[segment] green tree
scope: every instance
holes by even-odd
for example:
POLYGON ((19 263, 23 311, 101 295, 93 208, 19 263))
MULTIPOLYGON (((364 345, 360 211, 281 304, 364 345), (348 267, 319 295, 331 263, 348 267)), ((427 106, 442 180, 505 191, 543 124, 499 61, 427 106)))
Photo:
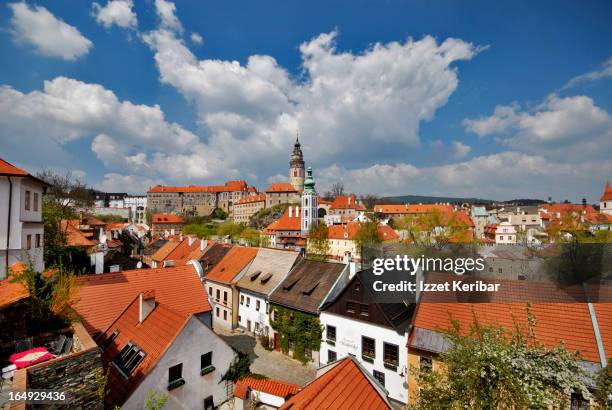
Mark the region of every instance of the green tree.
POLYGON ((311 226, 311 229, 309 231, 307 241, 307 247, 310 257, 316 260, 326 260, 327 256, 330 252, 330 248, 328 236, 329 233, 327 225, 323 223, 319 223, 319 224, 311 226))
POLYGON ((150 410, 162 410, 165 404, 169 398, 167 394, 161 393, 158 394, 155 390, 149 390, 146 400, 145 405, 145 409, 150 410))
POLYGON ((200 238, 209 238, 216 234, 216 230, 208 225, 200 224, 189 224, 184 226, 184 234, 196 235, 200 238))
POLYGON ((233 239, 238 238, 245 228, 245 225, 235 223, 230 221, 227 221, 222 223, 217 226, 217 234, 221 236, 228 236, 233 239))
POLYGON ((429 409, 433 408, 454 409, 481 409, 566 408, 571 394, 577 393, 588 399, 590 394, 585 383, 585 372, 579 364, 579 353, 568 353, 563 345, 551 349, 544 346, 535 336, 536 322, 527 305, 527 327, 516 324, 514 330, 509 331, 499 326, 485 326, 480 324, 475 315, 471 327, 465 332, 454 319, 448 333, 449 349, 439 357, 443 365, 439 370, 411 368, 421 389, 411 409, 429 409))
POLYGON ((609 359, 606 367, 601 369, 598 375, 597 382, 597 386, 595 394, 595 401, 600 405, 602 409, 608 409, 612 408, 612 359, 609 359))
POLYGON ((220 208, 215 208, 211 214, 211 218, 214 219, 219 219, 223 220, 227 219, 228 215, 229 214, 222 209, 220 208))
POLYGON ((259 246, 260 244, 260 232, 257 230, 253 228, 247 227, 239 234, 239 238, 245 240, 248 244, 250 246, 259 246))
POLYGON ((366 222, 361 222, 355 240, 357 253, 361 256, 361 251, 364 246, 380 244, 382 241, 378 233, 378 227, 377 223, 372 221, 366 222))

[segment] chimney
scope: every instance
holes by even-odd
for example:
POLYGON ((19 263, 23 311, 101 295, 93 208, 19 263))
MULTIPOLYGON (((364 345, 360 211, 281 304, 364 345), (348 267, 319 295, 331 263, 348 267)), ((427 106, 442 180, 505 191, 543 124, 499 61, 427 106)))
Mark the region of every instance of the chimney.
POLYGON ((349 279, 351 279, 355 276, 357 269, 355 261, 351 260, 350 262, 349 260, 349 279))
POLYGON ((200 250, 203 251, 207 246, 207 240, 203 239, 201 239, 200 244, 200 250))
POLYGON ((188 244, 190 248, 196 240, 196 237, 194 236, 188 236, 188 244))
POLYGON ((174 267, 175 265, 175 264, 174 260, 166 260, 164 261, 163 262, 163 267, 174 267))
POLYGON ((348 205, 351 205, 351 201, 352 197, 350 195, 348 198, 348 205))
POLYGON ((171 229, 170 232, 171 235, 174 235, 175 234, 175 230, 173 229, 171 229))
POLYGON ((289 206, 289 218, 291 218, 293 216, 292 211, 292 206, 289 206))
POLYGON ((154 309, 156 304, 155 301, 155 294, 154 290, 149 290, 139 294, 139 323, 142 323, 154 309))
POLYGON ((298 218, 300 216, 299 211, 299 206, 296 206, 295 211, 295 217, 298 218))
POLYGON ((182 232, 179 237, 179 241, 183 242, 181 241, 183 241, 183 237, 182 232))

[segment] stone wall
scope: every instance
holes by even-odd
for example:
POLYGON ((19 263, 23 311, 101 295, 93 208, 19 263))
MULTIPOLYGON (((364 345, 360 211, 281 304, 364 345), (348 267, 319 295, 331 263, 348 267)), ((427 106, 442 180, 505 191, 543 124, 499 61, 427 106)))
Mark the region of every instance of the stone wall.
MULTIPOLYGON (((102 409, 103 405, 98 396, 97 392, 99 385, 96 373, 103 375, 103 370, 100 352, 98 348, 81 324, 75 323, 73 327, 73 349, 71 354, 27 368, 27 381, 28 389, 43 389, 66 392, 70 402, 54 406, 44 405, 39 408, 94 409, 102 409)), ((36 409, 39 406, 31 406, 36 409)))

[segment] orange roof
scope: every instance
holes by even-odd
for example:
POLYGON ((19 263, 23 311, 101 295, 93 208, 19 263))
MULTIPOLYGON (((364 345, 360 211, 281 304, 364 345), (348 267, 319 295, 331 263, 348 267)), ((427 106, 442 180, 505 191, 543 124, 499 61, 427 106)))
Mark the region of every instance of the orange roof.
POLYGON ((169 254, 180 245, 180 241, 170 240, 164 244, 156 251, 151 256, 152 260, 160 262, 166 260, 169 254))
POLYGON ((97 244, 86 237, 84 233, 77 228, 80 222, 77 218, 74 220, 62 220, 60 224, 62 230, 66 235, 66 243, 68 246, 79 247, 89 247, 94 246, 97 244))
POLYGON ((589 223, 593 225, 607 225, 612 224, 612 215, 604 213, 590 213, 592 214, 588 214, 584 215, 584 219, 589 223))
POLYGON ((210 272, 206 275, 206 279, 222 283, 229 284, 233 283, 234 279, 255 257, 257 253, 257 248, 247 247, 238 247, 236 246, 229 250, 229 251, 218 264, 213 267, 210 272))
POLYGON ((330 209, 352 209, 361 210, 365 211, 365 207, 358 203, 357 204, 357 199, 355 195, 339 195, 333 200, 331 204, 330 209))
POLYGON ((178 263, 184 264, 191 259, 199 259, 206 251, 212 244, 212 241, 208 241, 205 249, 203 250, 200 249, 201 245, 201 240, 194 237, 192 237, 192 241, 191 245, 189 244, 190 238, 188 235, 177 247, 176 246, 164 260, 170 260, 175 261, 175 265, 178 265, 178 263))
POLYGON ((227 181, 226 184, 221 186, 196 186, 192 185, 190 186, 167 186, 157 185, 151 188, 148 192, 151 193, 161 193, 165 192, 176 193, 196 193, 200 192, 213 193, 221 192, 242 191, 247 191, 247 185, 245 181, 241 180, 227 181))
POLYGON ((323 197, 319 196, 318 195, 317 200, 318 205, 331 205, 333 201, 329 201, 324 199, 323 197))
MULTIPOLYGON (((21 281, 13 282, 13 275, 12 275, 0 282, 0 307, 11 304, 20 300, 26 298, 30 295, 28 290, 21 281)), ((13 274, 21 274, 25 270, 26 266, 24 262, 17 262, 10 266, 10 268, 13 274)))
POLYGON ((0 174, 6 175, 25 176, 29 175, 30 174, 26 171, 22 169, 18 168, 4 160, 0 158, 0 174))
POLYGON ((132 270, 122 272, 83 276, 79 278, 81 286, 76 300, 72 305, 74 309, 81 318, 86 329, 92 334, 106 329, 137 293, 147 290, 154 290, 158 301, 183 314, 194 314, 211 311, 206 293, 194 266, 190 265, 176 267, 132 270))
POLYGON ((243 204, 257 202, 265 202, 266 198, 265 194, 259 194, 255 195, 249 195, 241 198, 237 203, 238 204, 243 204))
POLYGON ((247 188, 247 192, 252 193, 258 193, 257 188, 253 187, 254 186, 250 186, 247 188))
POLYGON ((372 410, 379 409, 393 409, 381 390, 350 355, 349 356, 328 366, 334 366, 310 383, 299 392, 283 404, 279 409, 355 409, 359 408, 372 410))
MULTIPOLYGON (((360 224, 357 222, 349 222, 351 223, 340 225, 333 225, 328 227, 328 239, 340 239, 355 240, 360 228, 360 224)), ((399 239, 399 235, 388 225, 379 225, 377 228, 379 238, 384 241, 399 239)))
POLYGON ((453 212, 453 206, 444 204, 420 204, 416 205, 406 204, 393 205, 387 204, 380 205, 375 205, 375 212, 379 213, 390 214, 416 214, 431 213, 435 211, 446 213, 453 212))
POLYGON ((184 220, 181 216, 177 215, 169 214, 154 214, 152 217, 152 223, 155 224, 183 224, 184 220))
MULTIPOLYGON (((594 306, 601 336, 604 349, 608 358, 612 358, 612 303, 593 303, 594 306)), ((607 299, 605 300, 610 300, 611 295, 607 295, 607 299)))
POLYGON ((549 213, 554 215, 558 213, 562 215, 573 212, 580 213, 595 213, 597 212, 592 205, 572 204, 543 204, 542 209, 549 213))
POLYGON ((273 379, 256 379, 252 377, 245 377, 245 378, 238 380, 236 384, 235 394, 236 396, 236 391, 246 391, 246 388, 267 393, 279 397, 287 398, 289 396, 296 394, 299 390, 299 386, 295 384, 285 382, 273 379))
POLYGON ((608 201, 612 200, 612 187, 609 180, 608 182, 607 180, 605 187, 604 192, 601 198, 600 197, 600 201, 608 201))
POLYGON ((278 182, 280 183, 273 183, 267 188, 265 192, 297 192, 297 191, 294 186, 290 183, 282 182, 278 182))
POLYGON ((248 387, 246 384, 238 382, 235 386, 234 391, 234 396, 243 400, 247 398, 248 387))
POLYGON ((271 223, 265 228, 261 231, 261 234, 268 235, 272 235, 276 233, 277 228, 278 224, 278 220, 276 220, 271 223))
MULTIPOLYGON (((580 351, 584 359, 593 362, 599 362, 599 355, 593 328, 587 305, 582 303, 531 303, 531 313, 535 316, 537 323, 535 329, 537 339, 550 349, 563 342, 569 351, 580 351)), ((527 323, 525 311, 525 303, 420 303, 413 323, 415 327, 437 331, 450 328, 450 318, 457 320, 464 330, 468 330, 473 322, 474 313, 481 324, 494 324, 502 326, 508 330, 514 330, 515 322, 524 327, 527 323)))
POLYGON ((122 405, 155 366, 183 328, 190 316, 178 312, 161 303, 157 303, 155 307, 142 323, 139 322, 140 302, 138 293, 127 306, 110 325, 101 339, 102 343, 118 329, 118 335, 103 349, 102 358, 105 368, 109 369, 108 380, 109 392, 105 400, 109 406, 122 405), (129 342, 134 343, 145 352, 145 356, 141 362, 127 380, 114 366, 108 366, 129 342))
POLYGON ((282 216, 276 221, 269 225, 266 229, 273 229, 277 231, 301 231, 301 212, 300 207, 292 206, 288 206, 285 210, 282 216), (289 215, 291 211, 291 217, 289 215))

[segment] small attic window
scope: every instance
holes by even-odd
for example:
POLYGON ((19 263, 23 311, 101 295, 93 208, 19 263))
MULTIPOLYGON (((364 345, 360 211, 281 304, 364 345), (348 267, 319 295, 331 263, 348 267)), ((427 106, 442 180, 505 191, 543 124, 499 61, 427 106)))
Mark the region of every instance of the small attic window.
POLYGON ((290 282, 283 287, 284 290, 286 291, 290 291, 295 285, 299 280, 299 279, 300 278, 296 279, 291 282, 290 282))
POLYGON ((250 280, 253 281, 262 273, 261 270, 259 270, 255 272, 249 276, 250 280))
POLYGON ((308 295, 308 296, 312 294, 312 292, 316 289, 319 284, 319 282, 316 283, 308 289, 302 292, 304 295, 308 295))
POLYGON ((221 267, 223 268, 220 268, 220 272, 224 272, 225 271, 225 267, 221 267))
POLYGON ((267 282, 273 275, 271 273, 267 273, 261 277, 260 280, 262 284, 268 283, 267 282))

